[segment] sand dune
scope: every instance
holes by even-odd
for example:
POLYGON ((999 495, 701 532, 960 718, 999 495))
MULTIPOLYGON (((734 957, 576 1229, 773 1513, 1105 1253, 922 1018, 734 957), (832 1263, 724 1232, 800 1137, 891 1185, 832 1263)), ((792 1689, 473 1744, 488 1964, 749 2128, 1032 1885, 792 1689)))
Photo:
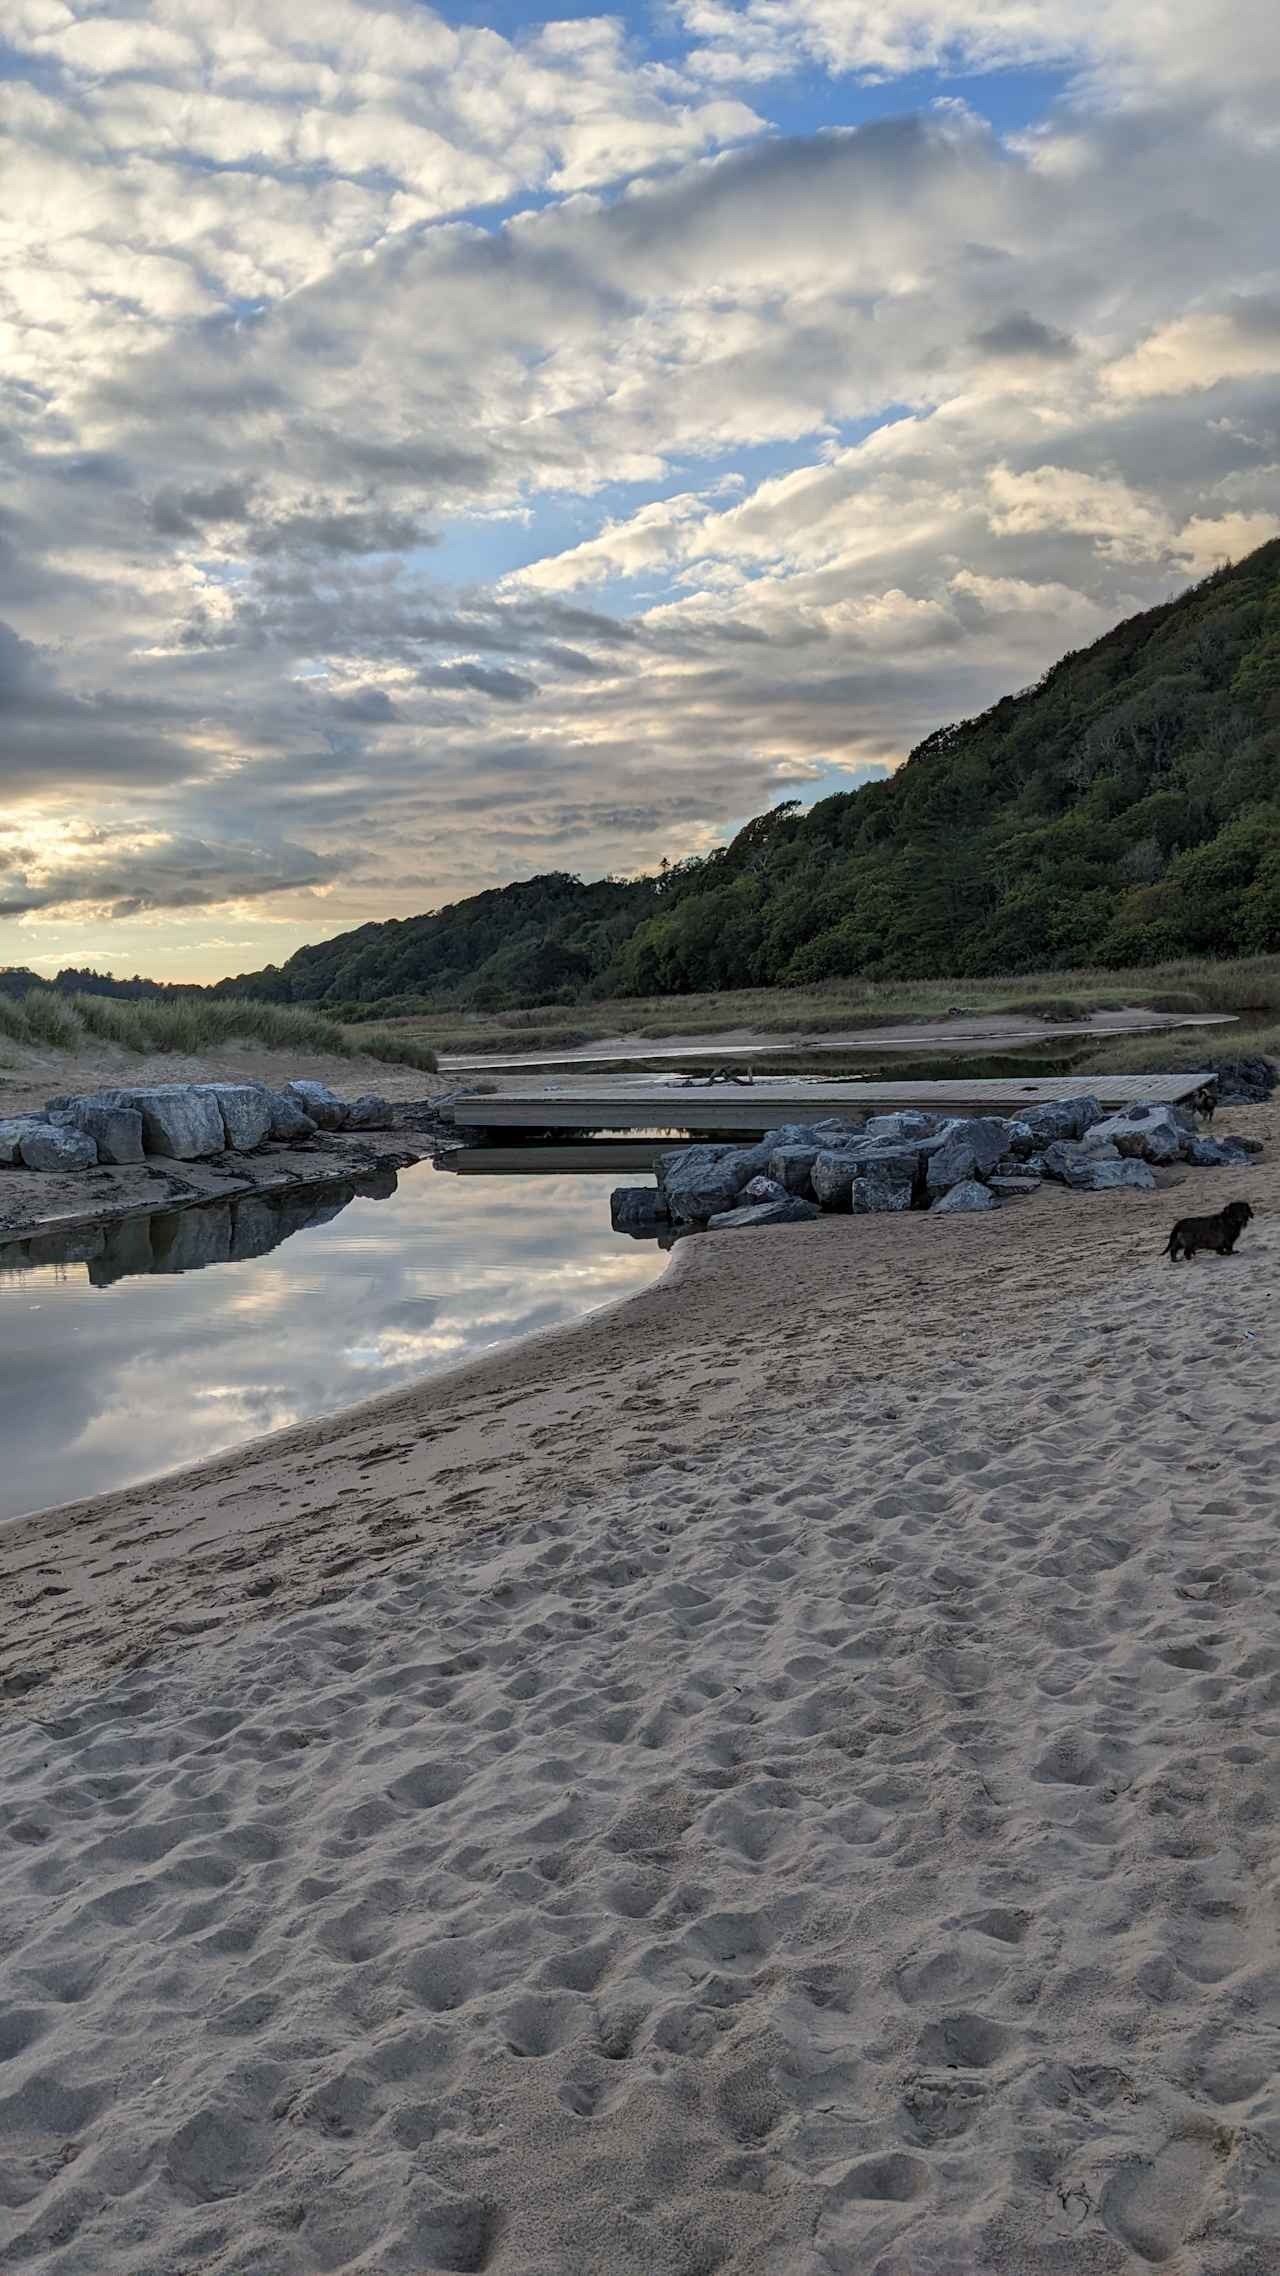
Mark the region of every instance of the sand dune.
MULTIPOLYGON (((862 1323, 804 1312, 806 1230, 784 1236, 793 1303, 772 1317, 780 1383, 755 1372, 760 1239, 749 1244, 734 1421, 695 1430, 610 1465, 590 1451, 604 1407, 557 1377, 563 1407, 527 1504, 510 1459, 484 1525, 326 1583, 329 1594, 98 1684, 45 1683, 19 1701, 4 1738, 0 1880, 7 2003, 0 2034, 0 2267, 52 2276, 310 2276, 490 2270, 504 2276, 1108 2276, 1269 2276, 1280 2267, 1280 1966, 1276 1965, 1280 1695, 1274 1324, 1279 1237, 1263 1217, 1233 1263, 1172 1270, 1153 1260, 1172 1197, 1058 1198, 1001 1220, 919 1228, 950 1242, 950 1282, 921 1248, 896 1290, 915 1332, 889 1326, 893 1284, 861 1281, 862 1323), (1107 1220, 1128 1245, 1111 1271, 1089 1245, 1107 1220)), ((667 1287, 669 1351, 707 1293, 694 1274, 667 1287)), ((659 1375, 658 1290, 636 1307, 644 1368, 659 1375)), ((564 1339, 524 1358, 545 1407, 564 1339)), ((192 1550, 201 1589, 246 1534, 192 1550)))

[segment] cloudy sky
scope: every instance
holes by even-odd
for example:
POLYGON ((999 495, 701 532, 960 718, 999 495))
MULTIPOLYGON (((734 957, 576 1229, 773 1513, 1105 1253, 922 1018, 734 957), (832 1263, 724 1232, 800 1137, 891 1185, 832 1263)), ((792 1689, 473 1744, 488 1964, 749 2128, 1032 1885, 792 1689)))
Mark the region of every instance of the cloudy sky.
POLYGON ((405 915, 538 869, 627 872, 706 847, 779 796, 816 797, 894 765, 931 726, 971 711, 1280 527, 1280 33, 1273 0, 644 0, 613 12, 520 0, 6 0, 0 29, 0 961, 217 978, 374 916, 405 915))

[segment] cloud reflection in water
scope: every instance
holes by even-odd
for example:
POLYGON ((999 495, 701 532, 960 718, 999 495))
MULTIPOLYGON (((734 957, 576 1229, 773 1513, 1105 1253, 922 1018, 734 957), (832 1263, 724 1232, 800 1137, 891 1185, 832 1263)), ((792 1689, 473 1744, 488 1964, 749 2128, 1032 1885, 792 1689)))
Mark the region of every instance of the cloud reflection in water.
POLYGON ((510 1339, 565 1322, 650 1282, 666 1260, 653 1245, 621 1239, 609 1229, 608 1180, 590 1176, 470 1178, 435 1174, 425 1166, 408 1173, 394 1193, 322 1204, 315 1222, 301 1203, 220 1206, 63 1237, 71 1262, 56 1264, 54 1241, 0 1249, 0 1439, 7 1455, 0 1481, 0 1517, 10 1517, 151 1476, 441 1369, 510 1339))

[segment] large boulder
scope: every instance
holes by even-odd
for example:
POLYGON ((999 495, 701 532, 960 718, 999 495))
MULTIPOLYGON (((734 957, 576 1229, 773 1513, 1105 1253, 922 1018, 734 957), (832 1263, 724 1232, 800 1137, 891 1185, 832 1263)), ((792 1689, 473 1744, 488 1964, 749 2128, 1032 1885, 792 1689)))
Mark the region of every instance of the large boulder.
POLYGON ((1036 1194, 1040 1190, 1041 1180, 1038 1175, 993 1174, 988 1183, 988 1189, 1000 1199, 1022 1198, 1036 1194))
POLYGON ((931 1203, 931 1214, 988 1212, 998 1208, 998 1201, 992 1190, 978 1180, 965 1180, 951 1188, 931 1203))
POLYGON ((679 1222, 705 1222, 717 1213, 733 1209, 739 1193, 751 1178, 767 1171, 774 1144, 772 1134, 755 1146, 697 1145, 661 1156, 658 1163, 658 1183, 671 1216, 679 1222))
POLYGON ((324 1083, 308 1079, 293 1080, 286 1085, 287 1092, 293 1095, 306 1113, 320 1129, 330 1131, 342 1130, 347 1124, 348 1106, 324 1083))
POLYGON ((305 1110, 298 1098, 288 1091, 269 1089, 264 1091, 271 1118, 269 1135, 273 1141, 291 1142, 312 1138, 319 1125, 305 1110))
POLYGON ((1083 1140, 1086 1149, 1093 1153, 1113 1146, 1121 1157, 1135 1157, 1159 1165, 1166 1165, 1185 1159, 1192 1135, 1187 1124, 1175 1110, 1164 1104, 1139 1103, 1092 1123, 1083 1140))
POLYGON ((851 1189, 850 1204, 854 1214, 904 1213, 912 1207, 918 1157, 912 1151, 876 1155, 863 1161, 858 1165, 851 1189))
POLYGON ((1057 1140, 1047 1147, 1040 1161, 1044 1176, 1069 1186, 1083 1188, 1088 1185, 1090 1168, 1104 1161, 1118 1162, 1121 1158, 1117 1148, 1110 1146, 1088 1149, 1079 1141, 1057 1140))
POLYGON ((811 1199, 813 1193, 811 1175, 814 1163, 821 1149, 817 1143, 790 1142, 781 1146, 770 1156, 768 1171, 769 1178, 782 1186, 787 1193, 811 1199))
POLYGON ((190 1084, 118 1089, 98 1094, 100 1103, 130 1107, 141 1114, 144 1152, 180 1160, 206 1158, 226 1150, 226 1135, 220 1107, 208 1090, 190 1084))
POLYGON ((32 1124, 21 1137, 19 1147, 20 1160, 27 1169, 44 1172, 75 1172, 96 1166, 99 1151, 92 1137, 70 1124, 49 1122, 32 1124))
POLYGON ((782 1199, 750 1204, 714 1214, 707 1222, 711 1230, 741 1229, 806 1222, 818 1218, 820 1213, 815 1204, 795 1195, 784 1195, 782 1199))
POLYGON ((1100 1102, 1089 1093, 1068 1100, 1048 1102, 1023 1111, 1008 1124, 1010 1152, 1023 1157, 1038 1153, 1055 1141, 1077 1141, 1104 1116, 1100 1102))
POLYGON ((926 1181, 931 1195, 941 1194, 957 1184, 982 1177, 992 1172, 1008 1150, 1008 1126, 1004 1121, 991 1118, 974 1118, 954 1124, 941 1144, 929 1151, 926 1167, 926 1181))
POLYGON ((42 1130, 50 1127, 44 1117, 31 1115, 12 1117, 0 1121, 0 1166, 11 1167, 20 1166, 22 1161, 21 1148, 23 1139, 29 1132, 42 1130))
POLYGON ((144 1160, 142 1115, 137 1108, 93 1096, 71 1097, 54 1111, 51 1101, 51 1115, 55 1122, 76 1128, 94 1139, 100 1162, 116 1165, 137 1164, 144 1160))
POLYGON ((1116 1161, 1094 1159, 1089 1163, 1088 1174, 1082 1179, 1072 1179, 1075 1190, 1098 1192, 1122 1188, 1137 1190, 1154 1190, 1156 1182, 1154 1173, 1148 1163, 1138 1158, 1129 1158, 1116 1161))
POLYGON ((670 1223, 670 1215, 665 1201, 655 1187, 615 1189, 611 1196, 611 1221, 614 1231, 652 1238, 670 1223))
POLYGON ((228 1150, 249 1151, 263 1144, 272 1132, 273 1111, 269 1093, 260 1085, 215 1083, 195 1087, 215 1101, 222 1119, 224 1143, 228 1150))

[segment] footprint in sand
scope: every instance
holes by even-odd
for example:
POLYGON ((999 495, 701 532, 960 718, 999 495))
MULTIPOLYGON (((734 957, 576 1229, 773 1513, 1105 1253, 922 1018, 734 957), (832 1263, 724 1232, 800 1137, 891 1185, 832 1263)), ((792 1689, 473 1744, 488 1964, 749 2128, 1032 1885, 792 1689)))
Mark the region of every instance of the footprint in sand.
POLYGON ((1207 2197, 1218 2162, 1212 2143, 1199 2137, 1171 2139, 1152 2160, 1125 2164, 1114 2173, 1105 2190, 1101 2207, 1102 2219, 1112 2235, 1147 2262, 1157 2265, 1171 2258, 1195 2225, 1207 2197))

